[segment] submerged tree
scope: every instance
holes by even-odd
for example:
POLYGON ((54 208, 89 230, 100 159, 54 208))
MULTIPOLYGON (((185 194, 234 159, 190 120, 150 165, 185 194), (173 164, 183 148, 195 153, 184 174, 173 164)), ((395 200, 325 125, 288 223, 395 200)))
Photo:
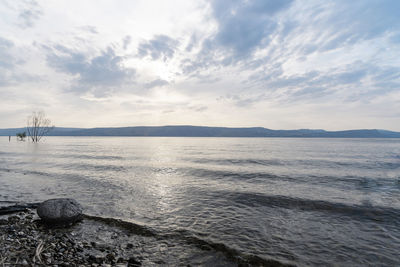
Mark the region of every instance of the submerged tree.
POLYGON ((22 132, 24 133, 18 133, 16 134, 17 138, 17 140, 21 141, 25 141, 26 136, 26 132, 22 132))
POLYGON ((28 135, 32 141, 33 142, 39 142, 42 137, 51 131, 54 127, 55 126, 51 126, 51 122, 50 119, 46 118, 45 113, 43 112, 33 112, 31 116, 28 117, 27 124, 27 129, 28 135))

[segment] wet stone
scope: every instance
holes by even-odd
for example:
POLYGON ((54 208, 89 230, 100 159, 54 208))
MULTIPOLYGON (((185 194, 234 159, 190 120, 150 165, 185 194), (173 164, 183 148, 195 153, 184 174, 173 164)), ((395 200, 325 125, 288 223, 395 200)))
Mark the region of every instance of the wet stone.
POLYGON ((8 219, 8 223, 15 223, 20 221, 22 219, 20 217, 16 216, 10 216, 8 219))
POLYGON ((128 266, 133 266, 131 267, 137 266, 141 266, 141 262, 139 261, 134 257, 130 257, 128 261, 128 266))
POLYGON ((51 224, 67 224, 76 222, 82 219, 82 207, 76 200, 67 198, 60 198, 56 199, 51 199, 43 202, 38 206, 37 211, 40 218, 45 222, 51 224))

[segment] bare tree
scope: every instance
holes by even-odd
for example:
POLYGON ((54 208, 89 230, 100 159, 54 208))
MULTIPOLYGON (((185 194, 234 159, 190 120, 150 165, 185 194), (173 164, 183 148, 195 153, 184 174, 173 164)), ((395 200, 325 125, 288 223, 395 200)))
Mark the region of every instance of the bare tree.
POLYGON ((28 135, 32 141, 33 142, 39 142, 41 138, 49 132, 55 127, 50 125, 52 124, 51 123, 50 119, 46 118, 45 113, 40 111, 41 112, 33 112, 31 116, 28 117, 27 122, 27 129, 28 135))

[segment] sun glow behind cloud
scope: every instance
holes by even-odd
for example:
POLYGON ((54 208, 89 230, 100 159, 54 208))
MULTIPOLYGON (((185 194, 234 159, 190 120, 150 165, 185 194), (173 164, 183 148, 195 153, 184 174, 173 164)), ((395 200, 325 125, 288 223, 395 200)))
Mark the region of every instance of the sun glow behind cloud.
POLYGON ((333 130, 352 128, 382 128, 399 130, 400 108, 400 20, 397 15, 400 5, 397 1, 260 1, 105 1, 3 1, 0 5, 0 103, 0 127, 18 127, 24 124, 26 116, 33 110, 41 109, 47 112, 56 125, 81 127, 186 124, 218 126, 259 126, 284 129, 293 128, 322 128, 333 130))

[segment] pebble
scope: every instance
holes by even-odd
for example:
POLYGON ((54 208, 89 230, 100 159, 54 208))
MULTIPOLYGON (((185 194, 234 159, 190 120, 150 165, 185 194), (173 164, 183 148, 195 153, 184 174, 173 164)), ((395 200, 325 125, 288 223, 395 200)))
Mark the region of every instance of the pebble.
POLYGON ((51 257, 51 253, 42 253, 41 255, 47 258, 50 258, 51 257))
POLYGON ((20 218, 17 216, 11 216, 8 218, 8 222, 11 223, 15 223, 20 221, 20 218))
MULTIPOLYGON (((25 212, 18 215, 9 216, 7 220, 0 218, 0 254, 4 261, 4 266, 37 266, 39 259, 35 258, 35 251, 41 242, 44 246, 44 250, 40 256, 43 265, 60 267, 69 266, 105 266, 103 267, 114 266, 124 267, 131 266, 141 266, 141 262, 133 257, 123 256, 126 252, 123 247, 133 248, 133 244, 129 243, 127 245, 121 244, 121 246, 111 247, 107 243, 103 243, 83 238, 79 233, 75 232, 66 233, 61 229, 46 228, 42 225, 32 221, 31 211, 25 212)), ((117 238, 120 236, 116 233, 112 233, 111 237, 117 238)))
POLYGON ((130 257, 128 261, 128 265, 131 266, 141 266, 141 263, 134 257, 130 257))

